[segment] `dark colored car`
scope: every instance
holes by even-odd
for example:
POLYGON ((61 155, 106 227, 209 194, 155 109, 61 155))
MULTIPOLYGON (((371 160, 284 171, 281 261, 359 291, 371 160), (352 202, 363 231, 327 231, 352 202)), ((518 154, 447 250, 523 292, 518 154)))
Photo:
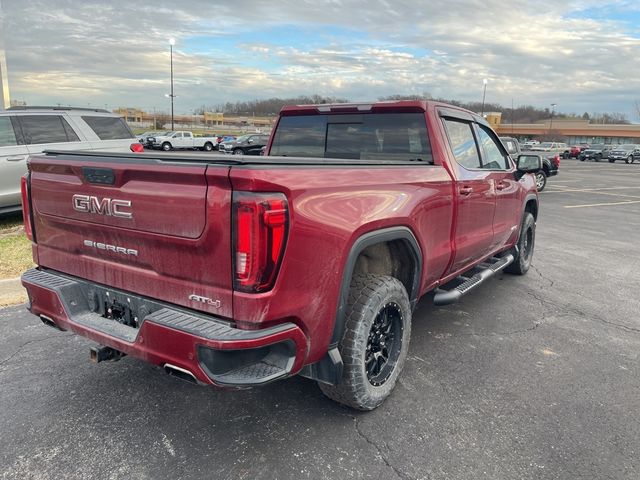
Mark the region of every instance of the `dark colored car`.
POLYGON ((640 158, 640 145, 634 144, 622 144, 614 147, 609 154, 608 161, 613 164, 617 160, 624 160, 628 164, 633 163, 635 159, 640 158))
POLYGON ((219 151, 225 153, 231 153, 235 155, 260 155, 261 148, 267 144, 269 140, 269 135, 259 134, 247 134, 239 137, 231 141, 224 141, 219 144, 219 151))
MULTIPOLYGON (((546 185, 548 177, 557 175, 560 163, 560 156, 557 155, 552 157, 542 158, 542 168, 535 173, 537 191, 543 191, 546 185)), ((520 146, 518 141, 511 137, 499 137, 508 152, 514 161, 515 161, 521 152, 520 146)))
POLYGON ((578 157, 580 161, 591 160, 598 162, 603 159, 608 159, 612 146, 603 144, 594 144, 580 153, 578 157))

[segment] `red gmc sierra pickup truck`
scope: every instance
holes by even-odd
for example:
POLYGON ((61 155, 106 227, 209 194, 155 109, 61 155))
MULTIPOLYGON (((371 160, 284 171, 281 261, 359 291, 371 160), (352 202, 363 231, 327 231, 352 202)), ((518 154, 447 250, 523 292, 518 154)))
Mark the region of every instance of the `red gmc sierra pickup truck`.
POLYGON ((266 149, 267 157, 172 153, 111 154, 86 152, 49 152, 31 157, 28 174, 22 179, 23 213, 37 268, 25 272, 21 280, 29 293, 28 309, 46 324, 87 337, 98 344, 89 352, 95 362, 131 355, 164 368, 168 373, 189 381, 227 387, 255 386, 298 374, 317 381, 326 396, 357 409, 371 410, 389 396, 403 367, 409 345, 412 312, 421 296, 433 290, 436 305, 452 303, 499 271, 526 274, 533 254, 538 198, 532 173, 541 168, 540 156, 522 155, 513 161, 485 120, 471 112, 439 102, 410 102, 292 106, 283 108, 266 149))

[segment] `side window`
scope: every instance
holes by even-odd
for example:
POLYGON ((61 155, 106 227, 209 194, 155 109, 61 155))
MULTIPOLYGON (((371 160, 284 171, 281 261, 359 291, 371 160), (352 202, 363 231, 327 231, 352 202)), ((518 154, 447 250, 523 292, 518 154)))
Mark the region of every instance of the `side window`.
POLYGON ((18 144, 11 120, 11 118, 7 116, 2 116, 4 117, 0 117, 0 147, 7 146, 14 146, 18 144))
POLYGON ((480 160, 478 150, 472 130, 471 124, 467 122, 450 119, 445 119, 444 121, 449 139, 450 145, 456 160, 460 165, 466 168, 473 169, 481 168, 480 160))
POLYGON ((59 143, 71 141, 79 141, 77 136, 73 139, 69 139, 65 128, 64 121, 60 115, 25 115, 20 117, 20 121, 24 135, 27 144, 36 144, 59 143))
POLYGON ((101 140, 128 139, 135 137, 122 118, 105 116, 83 116, 81 117, 101 140))
POLYGON ((480 143, 483 153, 482 164, 482 168, 486 169, 503 170, 508 168, 508 164, 506 159, 493 137, 492 137, 484 126, 478 124, 478 130, 480 143))

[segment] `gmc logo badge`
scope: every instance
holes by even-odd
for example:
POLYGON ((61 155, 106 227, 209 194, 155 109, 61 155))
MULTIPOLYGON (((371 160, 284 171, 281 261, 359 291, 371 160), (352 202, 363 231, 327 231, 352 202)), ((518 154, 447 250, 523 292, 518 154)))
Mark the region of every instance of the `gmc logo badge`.
POLYGON ((131 200, 122 200, 106 198, 107 197, 100 199, 99 197, 79 194, 75 194, 72 198, 73 209, 79 212, 86 213, 91 213, 121 218, 132 219, 132 212, 122 210, 125 208, 131 208, 131 200))

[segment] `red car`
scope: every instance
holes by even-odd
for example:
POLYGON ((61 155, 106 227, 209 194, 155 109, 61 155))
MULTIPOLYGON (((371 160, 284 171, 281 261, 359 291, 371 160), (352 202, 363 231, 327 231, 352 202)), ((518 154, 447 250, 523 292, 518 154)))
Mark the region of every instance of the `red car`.
POLYGON ((566 159, 571 158, 578 158, 581 152, 582 153, 585 149, 589 148, 589 145, 585 144, 581 144, 581 145, 570 146, 569 150, 564 151, 562 155, 562 158, 566 159))
MULTIPOLYGON (((408 354, 412 313, 422 295, 435 290, 434 302, 440 306, 455 302, 501 270, 521 275, 529 269, 534 249, 538 199, 533 174, 542 167, 539 155, 520 155, 514 163, 487 121, 472 112, 438 102, 411 102, 291 106, 283 108, 263 156, 209 156, 155 152, 130 154, 53 151, 33 156, 21 186, 25 229, 32 242, 36 267, 21 277, 29 296, 28 308, 47 325, 75 332, 98 343, 90 355, 97 362, 130 355, 164 368, 170 374, 195 383, 231 387, 256 386, 298 374, 318 381, 323 392, 330 398, 354 408, 370 411, 390 396, 408 354)), ((497 281, 487 297, 513 302, 497 281)))

